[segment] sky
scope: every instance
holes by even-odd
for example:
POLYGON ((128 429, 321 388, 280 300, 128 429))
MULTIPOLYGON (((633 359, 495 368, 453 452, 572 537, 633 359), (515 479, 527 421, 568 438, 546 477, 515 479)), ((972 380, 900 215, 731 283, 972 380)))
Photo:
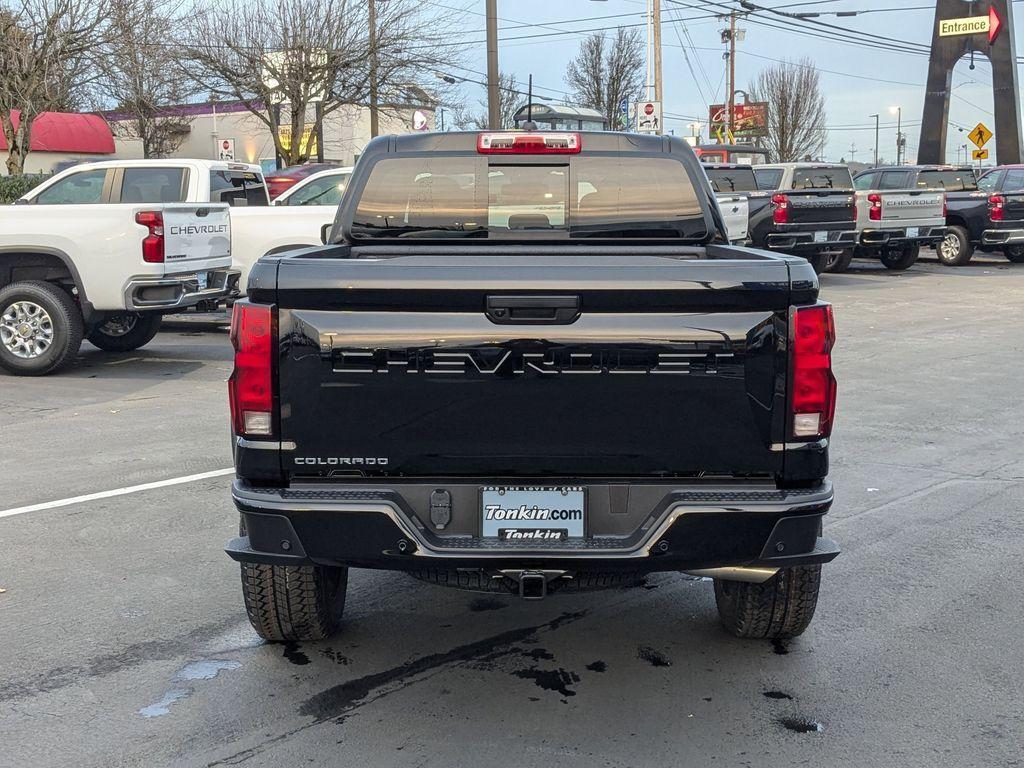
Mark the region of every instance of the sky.
MULTIPOLYGON (((907 139, 907 160, 916 157, 927 72, 928 56, 905 51, 865 48, 825 36, 776 17, 760 15, 739 23, 746 39, 738 44, 736 87, 744 90, 761 69, 777 60, 809 57, 820 72, 829 129, 823 159, 873 161, 876 113, 880 114, 879 155, 894 161, 898 120, 889 109, 902 106, 902 126, 907 139), (756 22, 756 18, 771 22, 773 29, 756 22)), ((513 73, 523 84, 532 73, 535 93, 555 101, 567 101, 564 73, 584 36, 593 30, 644 22, 646 0, 498 0, 500 70, 513 73)), ((695 119, 707 122, 706 102, 722 102, 725 90, 725 49, 719 33, 725 24, 712 15, 735 1, 662 0, 665 128, 687 136, 695 119)), ((800 3, 795 0, 757 0, 757 5, 797 11, 861 11, 857 17, 820 16, 819 20, 855 32, 865 32, 925 46, 930 45, 935 0, 822 0, 800 3)), ((985 58, 977 55, 973 72, 965 57, 954 70, 947 161, 958 160, 958 146, 968 142, 965 133, 981 121, 994 130, 991 66, 985 58)), ((467 42, 459 74, 482 81, 486 68, 484 0, 423 0, 430 5, 461 11, 459 24, 467 42)), ((472 106, 486 97, 483 86, 465 82, 465 100, 472 106)), ((1024 12, 1021 0, 1013 0, 1018 13, 1024 12)), ((964 16, 971 15, 966 0, 964 16)))

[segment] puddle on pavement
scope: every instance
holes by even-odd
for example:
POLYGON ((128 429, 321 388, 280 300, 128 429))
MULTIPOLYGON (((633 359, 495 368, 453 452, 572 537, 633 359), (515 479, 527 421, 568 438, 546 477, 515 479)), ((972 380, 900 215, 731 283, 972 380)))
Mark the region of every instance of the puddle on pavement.
POLYGON ((607 665, 605 661, 598 660, 586 665, 586 669, 595 672, 602 673, 607 670, 607 665))
POLYGON ((766 698, 777 700, 792 700, 794 697, 781 691, 772 690, 768 691, 764 691, 763 694, 766 698))
POLYGON ((522 670, 518 670, 512 673, 516 677, 533 680, 537 686, 545 690, 557 692, 563 696, 575 696, 576 692, 569 687, 581 681, 576 673, 560 668, 553 670, 542 670, 535 668, 522 670))
MULTIPOLYGON (((175 674, 171 681, 178 682, 191 682, 201 680, 210 680, 218 676, 219 672, 237 669, 242 665, 237 660, 203 660, 189 663, 175 674)), ((138 710, 138 714, 146 718, 158 717, 169 714, 171 705, 190 696, 195 690, 190 687, 169 689, 158 702, 138 710)))
POLYGON ((297 643, 294 642, 284 643, 282 656, 294 665, 308 665, 310 660, 306 653, 302 651, 297 643))
POLYGON ((823 732, 824 728, 822 723, 803 717, 783 717, 776 721, 787 729, 797 733, 806 733, 823 732))
POLYGON ((168 714, 170 710, 170 705, 188 696, 192 691, 181 689, 174 689, 168 691, 161 700, 149 706, 139 710, 137 713, 146 718, 152 718, 168 714))
POLYGON ((645 646, 640 646, 637 651, 637 657, 647 662, 655 667, 668 667, 672 665, 671 660, 661 652, 653 648, 645 646))

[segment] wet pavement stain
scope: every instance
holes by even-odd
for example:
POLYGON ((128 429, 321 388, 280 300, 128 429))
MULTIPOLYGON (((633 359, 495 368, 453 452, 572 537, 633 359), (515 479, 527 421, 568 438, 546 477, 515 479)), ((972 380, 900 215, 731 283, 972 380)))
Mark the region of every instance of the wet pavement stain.
POLYGON ((789 648, 785 641, 776 638, 771 640, 771 643, 775 654, 780 655, 787 655, 789 652, 789 648))
POLYGON ((557 630, 562 624, 584 618, 588 614, 582 612, 566 613, 545 624, 514 629, 442 652, 425 656, 395 667, 346 682, 326 689, 314 695, 301 704, 298 710, 299 716, 312 716, 318 722, 333 718, 342 718, 352 710, 363 704, 372 693, 388 685, 401 683, 408 684, 414 677, 450 664, 459 662, 489 660, 511 653, 511 646, 523 642, 538 632, 557 630))
POLYGON ((777 700, 793 700, 793 696, 789 694, 779 691, 773 690, 768 691, 764 691, 763 694, 766 698, 777 700))
POLYGON ((471 612, 482 612, 502 609, 508 607, 508 603, 491 597, 482 597, 473 599, 468 606, 471 612))
POLYGON ((325 648, 320 651, 322 656, 338 664, 349 666, 351 659, 333 648, 325 648))
POLYGON ((586 665, 586 669, 590 671, 601 673, 605 672, 607 669, 607 665, 604 661, 598 660, 586 665))
POLYGON ((783 717, 775 721, 789 730, 798 733, 807 733, 822 732, 825 726, 821 723, 804 717, 783 717))
POLYGON ((293 664, 298 665, 308 665, 310 661, 309 657, 302 651, 297 643, 289 642, 284 645, 282 655, 286 659, 293 664))
POLYGON ((566 697, 576 695, 576 692, 569 687, 581 681, 576 673, 560 668, 553 670, 543 670, 535 668, 514 671, 513 675, 519 678, 533 680, 537 686, 545 690, 556 692, 566 697))
POLYGON ((648 662, 655 667, 668 667, 672 665, 672 661, 662 653, 648 646, 639 646, 637 652, 637 657, 648 662))
POLYGON ((554 655, 545 649, 541 648, 535 648, 523 654, 525 656, 531 658, 536 661, 545 660, 554 660, 554 655))
POLYGON ((146 718, 150 718, 157 717, 168 714, 170 710, 170 705, 188 696, 192 692, 182 689, 175 689, 167 692, 160 701, 139 710, 138 714, 146 718))
POLYGON ((187 665, 175 676, 175 680, 186 681, 214 679, 221 671, 237 669, 241 667, 241 662, 229 660, 205 660, 191 663, 187 665))

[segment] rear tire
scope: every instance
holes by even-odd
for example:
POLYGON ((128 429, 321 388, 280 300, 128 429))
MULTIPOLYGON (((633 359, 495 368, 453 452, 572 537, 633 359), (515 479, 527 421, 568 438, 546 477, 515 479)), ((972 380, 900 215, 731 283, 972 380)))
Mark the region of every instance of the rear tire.
POLYGON ((908 246, 901 249, 895 250, 883 250, 880 256, 881 263, 888 269, 893 270, 904 270, 908 269, 916 263, 919 255, 919 247, 915 246, 908 246))
POLYGON ((830 273, 843 273, 848 270, 854 257, 854 250, 851 248, 836 253, 830 254, 824 271, 830 273))
POLYGON ((162 320, 162 315, 155 313, 118 312, 109 314, 91 330, 87 337, 90 343, 103 350, 113 352, 126 352, 140 348, 151 341, 159 331, 162 320))
POLYGON ((0 367, 15 375, 40 376, 56 372, 71 363, 77 355, 81 345, 84 324, 80 309, 70 295, 57 285, 42 281, 31 280, 13 283, 0 290, 0 367))
POLYGON ((344 608, 347 587, 348 569, 344 567, 310 566, 286 566, 251 563, 241 563, 241 573, 244 602, 250 623, 259 636, 269 642, 289 642, 322 640, 331 637, 339 628, 344 608))
POLYGON ((772 578, 761 584, 715 579, 715 598, 721 621, 728 631, 739 638, 782 639, 790 638, 803 634, 813 618, 819 593, 821 573, 821 565, 804 565, 782 569, 772 578))
POLYGON ((936 253, 940 263, 946 266, 962 266, 969 263, 973 255, 974 247, 970 242, 967 230, 959 226, 948 226, 945 238, 936 247, 936 253))
POLYGON ((825 271, 829 260, 829 254, 821 252, 808 255, 804 257, 810 264, 816 274, 820 275, 825 271))
POLYGON ((1003 252, 1006 258, 1013 263, 1024 263, 1024 245, 1012 245, 1006 247, 1003 252))

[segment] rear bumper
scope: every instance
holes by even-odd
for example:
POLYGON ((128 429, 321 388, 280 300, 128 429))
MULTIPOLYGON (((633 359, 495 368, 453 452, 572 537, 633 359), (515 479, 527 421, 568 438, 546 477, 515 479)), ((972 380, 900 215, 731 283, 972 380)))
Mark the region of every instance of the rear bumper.
POLYGON ((855 229, 845 230, 824 231, 824 240, 820 230, 777 232, 768 234, 765 243, 767 249, 771 250, 797 254, 837 250, 841 250, 854 247, 857 243, 858 234, 855 229))
POLYGON ((200 285, 199 277, 196 272, 173 275, 157 278, 136 278, 129 281, 124 292, 125 308, 129 310, 150 311, 167 311, 190 307, 205 301, 217 301, 237 294, 240 271, 228 268, 210 270, 203 270, 207 276, 207 284, 205 288, 200 285))
POLYGON ((981 241, 982 245, 1007 245, 1024 243, 1024 229, 1008 229, 1004 230, 987 230, 982 233, 981 241))
POLYGON ((946 236, 946 226, 917 227, 917 234, 912 233, 915 228, 911 227, 909 233, 907 227, 879 229, 866 229, 861 232, 859 244, 864 247, 872 248, 891 247, 901 247, 915 245, 933 245, 939 242, 946 236))
POLYGON ((393 570, 442 569, 544 569, 649 572, 737 567, 774 568, 829 562, 840 553, 836 543, 818 536, 821 519, 831 506, 834 491, 828 481, 808 490, 778 491, 762 487, 665 486, 660 502, 646 513, 635 530, 614 535, 591 535, 583 540, 514 545, 473 535, 457 535, 437 531, 429 515, 413 509, 408 500, 422 487, 358 488, 320 483, 284 489, 254 488, 236 479, 232 498, 245 520, 246 535, 230 540, 225 552, 237 561, 286 565, 342 565, 393 570))

